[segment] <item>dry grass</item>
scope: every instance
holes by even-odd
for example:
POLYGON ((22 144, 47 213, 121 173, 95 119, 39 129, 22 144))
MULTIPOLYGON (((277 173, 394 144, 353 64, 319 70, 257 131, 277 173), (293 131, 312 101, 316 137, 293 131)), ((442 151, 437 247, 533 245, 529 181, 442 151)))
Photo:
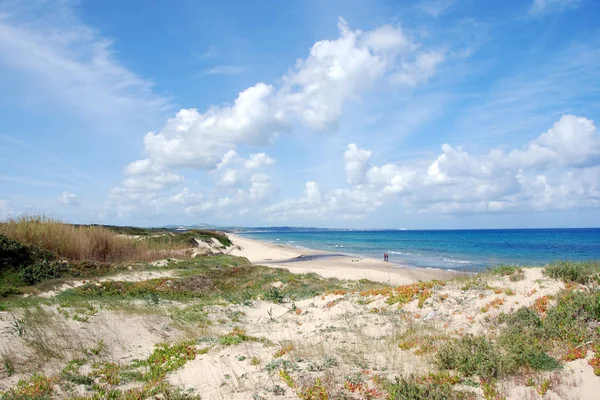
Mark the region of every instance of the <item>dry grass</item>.
POLYGON ((98 226, 77 226, 66 224, 54 219, 42 216, 24 216, 16 219, 10 219, 0 224, 0 233, 19 242, 40 247, 51 251, 62 257, 72 260, 91 260, 105 262, 144 261, 151 261, 169 256, 172 251, 183 248, 183 244, 171 245, 163 249, 150 248, 146 241, 133 239, 119 235, 108 229, 98 226))

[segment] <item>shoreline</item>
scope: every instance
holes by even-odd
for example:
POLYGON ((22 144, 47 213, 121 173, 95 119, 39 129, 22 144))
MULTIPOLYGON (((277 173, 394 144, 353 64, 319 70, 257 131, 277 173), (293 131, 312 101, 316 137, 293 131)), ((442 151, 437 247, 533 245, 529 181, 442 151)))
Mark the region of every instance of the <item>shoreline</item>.
POLYGON ((247 238, 234 233, 227 233, 235 246, 230 254, 245 257, 252 263, 277 268, 283 268, 297 274, 310 273, 315 273, 324 278, 335 278, 345 280, 358 280, 363 279, 395 285, 402 285, 436 279, 449 279, 462 275, 463 273, 439 269, 414 267, 409 265, 393 263, 366 257, 354 257, 350 255, 296 247, 247 238))

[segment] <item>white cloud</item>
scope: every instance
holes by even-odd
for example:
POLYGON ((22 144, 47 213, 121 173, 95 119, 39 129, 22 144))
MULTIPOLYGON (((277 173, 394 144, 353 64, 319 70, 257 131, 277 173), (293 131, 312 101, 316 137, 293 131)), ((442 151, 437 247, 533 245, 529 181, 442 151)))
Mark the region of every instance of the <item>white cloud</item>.
POLYGON ((344 20, 339 20, 340 37, 334 40, 322 40, 313 45, 307 58, 298 60, 294 68, 282 77, 282 85, 278 88, 261 82, 239 93, 232 105, 214 106, 202 114, 195 109, 182 109, 166 125, 161 131, 148 133, 144 140, 145 149, 153 163, 167 167, 184 167, 210 170, 218 164, 224 154, 242 144, 260 146, 272 142, 278 134, 290 131, 294 122, 298 121, 313 129, 324 130, 334 128, 341 115, 345 103, 359 96, 387 74, 390 78, 397 75, 405 77, 395 81, 411 85, 426 81, 435 72, 435 66, 443 59, 435 52, 421 51, 418 44, 408 37, 400 28, 386 25, 367 32, 358 30, 352 31, 344 20))
POLYGON ((435 74, 437 66, 444 61, 444 51, 431 51, 418 54, 416 58, 413 62, 403 62, 403 69, 394 76, 394 81, 411 86, 415 86, 420 83, 425 83, 435 74))
POLYGON ((70 206, 79 204, 79 198, 80 197, 75 194, 65 191, 64 191, 58 199, 58 202, 65 205, 70 205, 70 206))
POLYGON ((162 168, 154 163, 148 159, 141 159, 143 160, 138 160, 129 164, 125 169, 124 173, 127 175, 146 175, 157 174, 161 172, 162 168))
MULTIPOLYGON (((337 39, 316 42, 305 59, 299 59, 294 67, 283 76, 279 88, 260 82, 242 91, 231 105, 213 106, 203 113, 195 109, 181 109, 159 132, 148 132, 143 141, 148 158, 131 163, 125 170, 127 177, 118 188, 113 189, 113 196, 129 197, 125 190, 155 192, 169 189, 183 181, 183 177, 168 171, 177 168, 189 168, 215 172, 218 178, 216 190, 199 209, 206 210, 210 201, 211 208, 222 209, 237 207, 245 203, 256 204, 276 192, 270 176, 260 170, 276 162, 264 153, 251 154, 245 159, 237 155, 238 145, 262 146, 272 143, 280 133, 289 132, 298 122, 312 129, 327 130, 335 128, 346 102, 356 99, 382 79, 413 85, 424 82, 434 73, 435 65, 441 61, 404 33, 401 28, 387 25, 365 32, 358 30, 352 31, 344 20, 340 19, 339 26, 340 34, 337 39), (398 74, 404 74, 406 79, 397 79, 398 74)), ((366 159, 361 161, 368 152, 357 150, 356 154, 349 155, 347 170, 349 182, 362 179, 366 169, 366 159)), ((337 197, 349 197, 342 193, 338 193, 337 197)))
POLYGON ((217 164, 216 171, 220 176, 218 184, 225 187, 236 187, 242 185, 247 184, 252 182, 252 178, 256 172, 262 170, 263 168, 274 164, 276 161, 264 153, 260 153, 250 154, 247 159, 239 156, 235 150, 230 150, 222 157, 220 162, 217 164))
POLYGON ((180 192, 174 195, 170 199, 170 201, 177 204, 187 206, 193 205, 197 205, 203 201, 205 196, 203 194, 191 192, 189 188, 186 187, 180 192))
POLYGON ((317 182, 310 181, 305 184, 305 193, 304 197, 297 199, 288 199, 274 205, 263 208, 262 212, 269 221, 297 219, 302 220, 306 219, 335 220, 342 220, 359 219, 363 217, 368 213, 375 211, 382 203, 379 195, 364 191, 359 188, 349 189, 339 189, 326 193, 322 193, 317 182))
POLYGON ((273 87, 260 83, 240 93, 232 106, 214 107, 202 115, 195 109, 184 109, 179 111, 175 118, 170 119, 164 129, 158 133, 152 132, 148 133, 144 139, 145 148, 151 159, 158 164, 167 167, 188 167, 208 170, 214 168, 224 154, 238 144, 263 145, 269 143, 272 136, 279 132, 289 129, 288 124, 281 113, 273 113, 272 100, 273 87))
POLYGON ((578 6, 581 0, 533 0, 533 3, 531 7, 531 14, 541 14, 550 12, 559 11, 578 6))
POLYGON ((349 189, 338 189, 323 193, 316 182, 306 183, 304 198, 289 199, 263 209, 273 220, 307 216, 324 219, 342 219, 350 216, 359 217, 371 212, 386 203, 393 203, 409 211, 437 213, 465 213, 565 209, 596 207, 600 205, 600 136, 592 120, 572 115, 565 115, 548 130, 518 149, 505 152, 500 149, 492 149, 487 154, 473 155, 462 148, 444 144, 440 155, 433 160, 418 160, 403 164, 392 163, 379 166, 366 167, 366 162, 371 156, 370 152, 351 144, 345 154, 346 170, 350 164, 349 183, 353 186, 349 189))
POLYGON ((368 161, 372 154, 372 152, 364 149, 359 149, 356 144, 353 143, 348 145, 348 148, 344 154, 346 178, 347 183, 353 185, 359 184, 363 182, 368 166, 368 161))

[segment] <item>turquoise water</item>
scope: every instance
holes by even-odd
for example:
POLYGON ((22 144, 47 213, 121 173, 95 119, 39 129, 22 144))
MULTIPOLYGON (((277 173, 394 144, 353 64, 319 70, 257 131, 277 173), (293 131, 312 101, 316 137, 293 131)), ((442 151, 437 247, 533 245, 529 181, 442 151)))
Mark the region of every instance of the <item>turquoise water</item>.
POLYGON ((600 229, 535 229, 503 230, 440 230, 418 231, 310 231, 261 228, 262 229, 241 233, 250 238, 305 248, 383 259, 383 253, 388 252, 390 262, 421 267, 428 267, 468 271, 477 271, 492 266, 505 264, 541 266, 555 261, 566 260, 575 261, 596 260, 600 261, 600 229))

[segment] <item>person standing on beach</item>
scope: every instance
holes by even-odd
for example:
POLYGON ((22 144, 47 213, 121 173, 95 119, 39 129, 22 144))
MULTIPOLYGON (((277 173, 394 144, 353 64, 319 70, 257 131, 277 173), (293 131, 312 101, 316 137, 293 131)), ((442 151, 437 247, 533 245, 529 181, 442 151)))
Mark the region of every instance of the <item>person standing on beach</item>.
POLYGON ((388 259, 388 254, 386 253, 384 253, 384 261, 386 261, 387 263, 388 259))

